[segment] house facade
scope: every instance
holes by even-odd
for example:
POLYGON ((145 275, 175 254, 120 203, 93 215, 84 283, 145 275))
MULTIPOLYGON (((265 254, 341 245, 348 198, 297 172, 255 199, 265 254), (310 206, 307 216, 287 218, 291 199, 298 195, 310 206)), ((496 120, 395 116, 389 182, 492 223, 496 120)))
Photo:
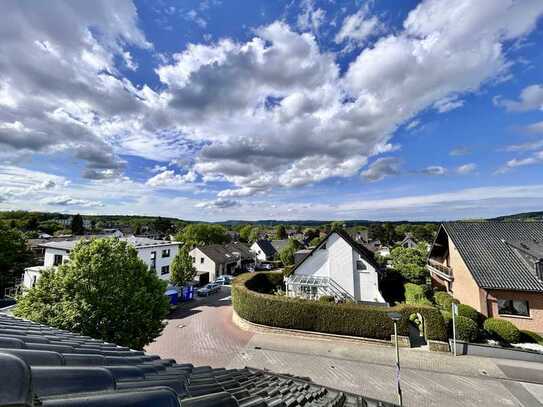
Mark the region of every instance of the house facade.
POLYGON ((427 263, 434 286, 441 287, 448 291, 460 302, 471 306, 486 316, 508 320, 521 329, 543 332, 543 222, 451 222, 442 224, 431 248, 427 263))
POLYGON ((285 280, 287 295, 312 299, 317 299, 321 296, 326 295, 334 296, 337 300, 348 300, 380 304, 386 304, 379 289, 379 270, 373 258, 373 254, 362 246, 357 243, 346 233, 342 231, 333 231, 328 234, 319 245, 310 252, 294 267, 293 274, 285 280))
POLYGON ((216 280, 220 275, 232 275, 245 269, 245 265, 253 260, 254 255, 246 245, 242 243, 230 243, 222 245, 217 244, 197 246, 188 253, 192 258, 193 264, 197 271, 196 278, 201 284, 216 280))
MULTIPOLYGON (((170 267, 173 260, 177 254, 179 249, 180 243, 176 242, 148 239, 139 237, 131 236, 119 239, 125 241, 136 249, 139 258, 152 270, 156 271, 158 277, 164 280, 170 280, 170 267)), ((44 256, 43 265, 26 268, 23 278, 23 287, 28 288, 32 287, 40 277, 42 272, 46 269, 58 266, 69 261, 70 253, 80 241, 76 240, 56 241, 39 244, 44 251, 44 256)))
POLYGON ((251 244, 250 250, 255 254, 255 258, 259 261, 271 261, 275 260, 279 252, 289 243, 289 239, 275 240, 260 239, 251 244))

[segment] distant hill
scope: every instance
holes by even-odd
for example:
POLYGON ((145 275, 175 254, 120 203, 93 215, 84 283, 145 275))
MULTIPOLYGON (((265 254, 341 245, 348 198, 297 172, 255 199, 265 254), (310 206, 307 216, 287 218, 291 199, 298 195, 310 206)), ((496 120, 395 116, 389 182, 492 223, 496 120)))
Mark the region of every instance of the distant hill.
POLYGON ((528 212, 508 215, 497 217, 488 220, 499 221, 543 221, 543 211, 539 211, 537 212, 528 212))

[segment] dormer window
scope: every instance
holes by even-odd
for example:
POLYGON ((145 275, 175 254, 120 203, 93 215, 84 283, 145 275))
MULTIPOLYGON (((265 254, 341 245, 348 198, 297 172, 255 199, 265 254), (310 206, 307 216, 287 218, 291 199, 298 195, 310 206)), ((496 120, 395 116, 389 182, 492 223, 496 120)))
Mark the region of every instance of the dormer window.
POLYGON ((539 259, 535 264, 536 275, 539 280, 542 281, 543 281, 543 259, 539 259))
POLYGON ((356 267, 358 271, 363 271, 367 269, 366 264, 361 260, 357 260, 356 263, 356 267))

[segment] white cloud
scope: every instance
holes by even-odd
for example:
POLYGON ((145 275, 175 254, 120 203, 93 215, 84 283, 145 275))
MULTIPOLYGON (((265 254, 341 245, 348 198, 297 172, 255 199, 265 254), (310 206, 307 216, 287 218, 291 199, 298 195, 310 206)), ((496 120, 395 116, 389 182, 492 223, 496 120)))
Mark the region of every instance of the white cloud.
POLYGON ((195 205, 195 207, 210 210, 222 210, 239 206, 240 205, 238 201, 220 198, 215 200, 209 201, 204 201, 199 203, 195 205))
POLYGON ((452 95, 454 96, 446 97, 434 103, 433 107, 440 113, 444 113, 458 108, 463 106, 464 103, 463 100, 458 100, 457 96, 452 95))
POLYGON ((543 149, 543 139, 538 139, 540 140, 535 140, 523 143, 517 144, 509 145, 505 147, 505 150, 511 152, 517 152, 530 151, 534 150, 543 149))
POLYGON ((477 165, 473 163, 469 163, 467 164, 461 165, 456 168, 456 172, 461 175, 471 174, 472 173, 477 169, 477 165))
POLYGON ((370 16, 369 11, 367 7, 363 7, 355 13, 346 17, 345 18, 339 31, 335 37, 335 42, 339 44, 347 42, 350 48, 363 45, 371 37, 381 33, 384 31, 384 26, 376 16, 370 16))
POLYGON ((298 16, 297 21, 298 28, 303 31, 310 31, 316 34, 318 33, 320 26, 324 23, 326 12, 320 8, 316 8, 313 0, 303 0, 301 5, 302 13, 298 16))
POLYGON ((518 100, 503 99, 499 96, 494 98, 494 103, 498 106, 504 107, 506 110, 514 112, 520 112, 534 110, 543 110, 543 85, 535 84, 526 87, 522 90, 518 100))
POLYGON ((529 166, 530 165, 543 164, 543 150, 538 152, 533 153, 531 156, 522 158, 515 158, 510 160, 505 163, 506 164, 495 172, 499 174, 501 173, 505 173, 517 167, 529 166))
POLYGON ((389 157, 385 158, 380 158, 373 162, 368 168, 360 174, 365 178, 370 181, 379 181, 383 179, 388 176, 392 176, 399 175, 401 171, 400 167, 401 163, 400 159, 396 157, 389 157))
POLYGON ((468 147, 464 146, 460 146, 451 150, 449 153, 450 156, 462 156, 467 155, 471 153, 471 151, 468 147))
POLYGON ((145 184, 152 187, 156 187, 173 188, 180 185, 184 185, 195 182, 197 180, 197 176, 192 170, 182 175, 176 174, 174 170, 167 170, 162 172, 161 172, 149 179, 145 184))
POLYGON ((92 201, 83 199, 79 199, 75 198, 65 195, 50 197, 41 199, 41 203, 48 205, 59 206, 73 206, 85 208, 96 207, 101 207, 104 205, 99 201, 92 201))

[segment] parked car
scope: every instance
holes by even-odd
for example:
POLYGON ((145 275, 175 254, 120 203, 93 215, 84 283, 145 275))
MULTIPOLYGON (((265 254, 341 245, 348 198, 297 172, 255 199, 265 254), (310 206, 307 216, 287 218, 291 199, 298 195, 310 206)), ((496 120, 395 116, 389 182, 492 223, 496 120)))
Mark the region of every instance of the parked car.
POLYGON ((255 270, 255 266, 253 265, 249 266, 247 266, 246 269, 247 272, 254 272, 255 270))
POLYGON ((227 285, 231 284, 232 278, 232 276, 228 275, 222 275, 215 280, 215 284, 222 285, 227 285))
POLYGON ((270 270, 272 269, 272 265, 268 263, 262 263, 258 265, 257 264, 257 269, 260 270, 270 270))
POLYGON ((200 296, 207 296, 214 293, 218 292, 220 288, 220 285, 213 283, 209 283, 197 290, 197 294, 200 296))

